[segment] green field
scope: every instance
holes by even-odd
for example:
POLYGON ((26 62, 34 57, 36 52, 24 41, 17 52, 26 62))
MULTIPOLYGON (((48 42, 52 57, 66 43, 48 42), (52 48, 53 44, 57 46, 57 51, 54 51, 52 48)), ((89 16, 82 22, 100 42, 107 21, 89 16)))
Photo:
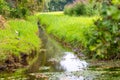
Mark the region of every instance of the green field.
POLYGON ((78 17, 73 16, 69 16, 65 15, 61 12, 53 12, 55 13, 51 12, 53 13, 45 13, 37 14, 37 16, 39 16, 41 23, 46 26, 46 29, 48 33, 53 35, 59 39, 60 40, 64 42, 66 42, 74 46, 79 46, 81 45, 86 46, 89 42, 90 41, 86 38, 89 36, 92 36, 93 32, 92 34, 92 30, 94 30, 95 24, 94 26, 94 22, 97 18, 98 20, 98 16, 89 17, 87 16, 78 16, 80 17, 76 16, 78 17))

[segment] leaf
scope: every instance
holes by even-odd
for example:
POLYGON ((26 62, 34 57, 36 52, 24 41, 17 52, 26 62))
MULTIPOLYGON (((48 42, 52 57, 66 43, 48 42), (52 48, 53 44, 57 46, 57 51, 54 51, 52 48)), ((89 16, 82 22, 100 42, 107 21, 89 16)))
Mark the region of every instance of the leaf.
POLYGON ((91 46, 89 47, 91 51, 94 51, 96 48, 96 46, 91 46))
POLYGON ((98 56, 99 55, 101 55, 101 50, 99 48, 97 51, 98 56))

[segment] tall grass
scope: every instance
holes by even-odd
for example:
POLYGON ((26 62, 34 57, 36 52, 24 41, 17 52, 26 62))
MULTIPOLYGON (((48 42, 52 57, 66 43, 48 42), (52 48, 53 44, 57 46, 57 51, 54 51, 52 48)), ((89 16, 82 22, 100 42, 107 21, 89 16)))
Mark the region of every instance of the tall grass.
POLYGON ((39 17, 41 21, 41 23, 46 25, 47 27, 46 29, 48 33, 53 35, 61 40, 61 41, 69 43, 74 46, 78 46, 81 45, 85 46, 89 43, 88 42, 87 36, 92 36, 93 32, 92 34, 92 30, 94 29, 94 21, 99 17, 95 16, 91 17, 83 16, 78 17, 72 16, 73 17, 65 15, 64 15, 61 13, 57 14, 59 13, 55 14, 56 13, 52 14, 45 14, 43 13, 39 15, 39 17))
POLYGON ((2 30, 0 30, 0 58, 1 58, 0 60, 2 60, 6 58, 7 56, 7 54, 14 54, 18 56, 19 56, 21 52, 28 54, 31 53, 31 50, 38 50, 40 47, 40 43, 41 43, 39 38, 36 34, 37 30, 37 26, 29 21, 21 20, 9 20, 7 24, 9 24, 9 25, 6 29, 2 30))

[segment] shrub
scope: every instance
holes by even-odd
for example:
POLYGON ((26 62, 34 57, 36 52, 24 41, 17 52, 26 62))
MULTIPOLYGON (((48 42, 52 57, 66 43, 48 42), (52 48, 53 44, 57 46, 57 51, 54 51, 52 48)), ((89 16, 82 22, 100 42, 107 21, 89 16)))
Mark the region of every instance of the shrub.
POLYGON ((10 8, 7 3, 3 0, 0 0, 0 14, 5 15, 9 14, 10 8))
POLYGON ((85 4, 77 3, 74 7, 74 9, 73 14, 76 15, 84 15, 86 13, 85 4))
POLYGON ((101 3, 99 2, 95 2, 83 3, 79 2, 75 2, 72 4, 66 5, 64 9, 64 13, 68 15, 76 15, 74 16, 85 15, 91 16, 94 15, 99 15, 101 8, 101 3))
POLYGON ((95 22, 96 27, 95 30, 92 31, 93 33, 92 37, 87 36, 89 37, 87 37, 89 41, 89 42, 86 47, 86 50, 85 50, 88 54, 88 55, 92 54, 91 55, 95 54, 94 57, 102 58, 103 59, 107 59, 120 58, 120 37, 119 39, 120 33, 120 29, 119 31, 120 26, 119 21, 120 23, 120 11, 118 6, 117 5, 113 5, 103 2, 103 6, 102 10, 101 15, 103 19, 102 20, 100 19, 95 22))
POLYGON ((25 16, 29 14, 29 10, 25 8, 21 8, 17 7, 18 8, 12 8, 10 11, 10 17, 20 18, 25 17, 27 17, 25 16))
POLYGON ((66 7, 65 5, 64 14, 70 15, 73 15, 73 6, 71 5, 67 5, 66 7))
POLYGON ((75 3, 77 4, 72 4, 65 6, 64 13, 68 15, 76 15, 74 16, 84 15, 86 11, 85 6, 85 4, 79 3, 75 3))
POLYGON ((26 17, 26 15, 30 14, 30 12, 33 13, 31 12, 38 11, 39 8, 39 12, 42 8, 42 0, 33 1, 29 0, 21 0, 23 1, 17 0, 19 1, 15 0, 16 1, 10 0, 0 0, 0 14, 1 14, 7 17, 21 18, 26 17))

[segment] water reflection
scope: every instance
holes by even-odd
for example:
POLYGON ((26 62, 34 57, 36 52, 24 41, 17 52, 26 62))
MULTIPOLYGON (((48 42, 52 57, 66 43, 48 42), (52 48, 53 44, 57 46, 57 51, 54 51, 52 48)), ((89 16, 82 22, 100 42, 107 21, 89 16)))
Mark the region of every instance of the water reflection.
POLYGON ((70 76, 66 77, 63 77, 58 80, 84 80, 86 79, 82 76, 76 77, 78 76, 70 76))
POLYGON ((82 60, 81 60, 75 55, 71 52, 65 52, 65 54, 60 62, 60 65, 66 72, 79 71, 87 69, 88 63, 82 60))
POLYGON ((60 75, 58 80, 85 80, 85 77, 81 75, 78 76, 71 73, 74 72, 72 73, 76 72, 80 72, 86 70, 88 66, 88 63, 83 60, 80 60, 76 55, 71 52, 64 52, 65 55, 63 56, 60 62, 60 64, 61 68, 65 71, 63 72, 66 72, 66 75, 61 74, 61 77, 60 75))

